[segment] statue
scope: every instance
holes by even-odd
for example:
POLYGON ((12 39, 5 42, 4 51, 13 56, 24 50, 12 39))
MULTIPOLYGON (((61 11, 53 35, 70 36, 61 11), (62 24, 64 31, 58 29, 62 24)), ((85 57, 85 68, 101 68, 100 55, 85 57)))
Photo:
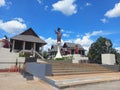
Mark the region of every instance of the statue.
POLYGON ((0 47, 9 48, 10 47, 10 43, 7 36, 5 35, 3 39, 1 40, 0 41, 0 47))
POLYGON ((78 45, 75 45, 75 54, 79 54, 77 53, 79 52, 78 45))
POLYGON ((61 32, 59 27, 56 32, 55 30, 55 32, 57 36, 57 42, 61 42, 62 33, 61 32))
POLYGON ((55 59, 58 58, 62 58, 60 50, 60 45, 61 47, 60 43, 61 45, 61 37, 62 35, 59 27, 56 32, 55 30, 55 32, 57 36, 57 53, 55 57, 55 59))
POLYGON ((110 53, 109 46, 110 48, 111 44, 109 41, 105 41, 105 42, 107 49, 107 53, 110 53))

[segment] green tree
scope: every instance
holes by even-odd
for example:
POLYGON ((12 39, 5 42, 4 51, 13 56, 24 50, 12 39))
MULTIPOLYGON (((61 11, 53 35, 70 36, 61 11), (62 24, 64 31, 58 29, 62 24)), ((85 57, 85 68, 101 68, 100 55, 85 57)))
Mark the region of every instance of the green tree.
POLYGON ((46 60, 47 56, 47 51, 43 51, 43 56, 46 60))
POLYGON ((109 49, 109 53, 117 54, 117 51, 114 49, 112 47, 113 44, 112 44, 111 40, 103 37, 99 37, 96 41, 97 42, 92 43, 89 49, 88 55, 90 63, 91 62, 92 63, 96 63, 101 64, 101 54, 103 53, 107 53, 107 47, 105 43, 107 41, 111 42, 110 43, 110 45, 108 49, 109 49))

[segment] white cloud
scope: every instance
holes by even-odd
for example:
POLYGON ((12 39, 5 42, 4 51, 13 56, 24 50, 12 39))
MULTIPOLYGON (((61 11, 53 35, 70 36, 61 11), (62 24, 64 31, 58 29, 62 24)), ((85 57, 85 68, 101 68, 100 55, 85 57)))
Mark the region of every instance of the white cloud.
POLYGON ((83 48, 88 51, 88 50, 90 46, 93 42, 93 40, 88 39, 90 38, 84 37, 82 39, 78 38, 73 42, 81 45, 82 45, 83 48))
POLYGON ((5 0, 0 0, 0 7, 7 5, 6 4, 5 0))
POLYGON ((62 32, 69 34, 73 34, 74 32, 73 31, 61 29, 61 33, 62 32))
POLYGON ((74 43, 81 44, 82 45, 84 49, 88 50, 90 46, 93 42, 93 40, 91 40, 89 35, 86 34, 86 35, 81 38, 82 39, 78 38, 75 40, 74 39, 74 43))
POLYGON ((46 39, 44 37, 43 40, 45 40, 47 43, 48 44, 44 46, 44 50, 46 50, 46 51, 51 48, 52 45, 56 45, 57 41, 56 39, 53 39, 50 37, 46 39))
POLYGON ((118 47, 115 48, 117 51, 118 52, 120 53, 120 47, 118 47))
POLYGON ((104 32, 101 30, 97 31, 93 31, 90 35, 90 36, 94 36, 102 34, 104 32))
POLYGON ((118 3, 116 3, 113 9, 110 10, 105 13, 105 17, 106 16, 110 18, 115 17, 119 17, 120 15, 120 2, 118 3))
POLYGON ((87 6, 91 6, 91 3, 88 3, 88 2, 84 5, 87 6))
POLYGON ((101 34, 104 33, 100 30, 101 31, 94 31, 91 33, 87 33, 81 38, 76 38, 74 41, 74 43, 81 44, 85 50, 86 48, 87 52, 89 48, 92 43, 94 42, 91 38, 92 36, 96 36, 101 34))
POLYGON ((69 37, 69 34, 65 34, 64 32, 63 36, 65 37, 69 37))
POLYGON ((45 5, 44 10, 48 10, 48 5, 45 5))
POLYGON ((109 21, 105 18, 99 20, 101 21, 101 22, 105 24, 106 23, 109 21))
POLYGON ((14 18, 14 20, 16 20, 22 23, 23 22, 25 21, 23 19, 18 17, 19 18, 14 18))
POLYGON ((40 5, 42 2, 42 0, 37 0, 37 1, 40 5))
POLYGON ((69 38, 67 37, 71 36, 69 35, 75 33, 73 31, 65 30, 62 29, 61 32, 64 32, 62 36, 69 38))
POLYGON ((68 16, 71 15, 78 13, 77 12, 77 7, 76 9, 77 5, 75 3, 76 0, 62 0, 58 1, 58 2, 53 4, 52 6, 54 11, 59 11, 68 16))
POLYGON ((11 8, 10 7, 11 4, 12 6, 12 2, 9 1, 8 3, 6 0, 0 0, 0 7, 5 7, 7 9, 11 8))
POLYGON ((20 22, 24 20, 21 18, 16 19, 18 18, 8 21, 4 22, 3 20, 0 20, 0 29, 1 29, 8 33, 12 34, 16 34, 21 32, 25 29, 27 28, 26 24, 22 22, 20 22))
POLYGON ((78 38, 82 35, 77 34, 79 35, 76 35, 77 39, 78 38))
POLYGON ((71 31, 67 31, 66 29, 66 33, 73 34, 75 32, 71 31))

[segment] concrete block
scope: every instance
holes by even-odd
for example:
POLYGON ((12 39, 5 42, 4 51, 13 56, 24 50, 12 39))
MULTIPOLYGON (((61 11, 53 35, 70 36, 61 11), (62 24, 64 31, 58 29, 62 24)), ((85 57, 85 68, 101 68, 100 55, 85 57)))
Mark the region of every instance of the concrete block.
POLYGON ((101 56, 102 60, 102 64, 111 65, 115 65, 116 61, 115 60, 115 54, 102 54, 101 56))

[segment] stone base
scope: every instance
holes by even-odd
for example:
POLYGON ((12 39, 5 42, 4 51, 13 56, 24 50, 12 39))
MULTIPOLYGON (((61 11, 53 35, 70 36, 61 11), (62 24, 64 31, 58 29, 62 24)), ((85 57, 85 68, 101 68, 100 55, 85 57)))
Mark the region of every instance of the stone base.
POLYGON ((102 54, 101 56, 102 60, 102 64, 111 65, 115 65, 116 63, 115 58, 115 54, 102 54))
POLYGON ((88 61, 88 57, 84 57, 79 54, 74 54, 73 57, 72 63, 80 63, 82 61, 86 61, 83 63, 87 63, 88 61))
POLYGON ((0 48, 2 48, 4 44, 0 39, 0 48))
POLYGON ((62 56, 60 52, 60 44, 62 43, 58 42, 57 43, 57 53, 54 59, 58 58, 62 58, 62 56))

